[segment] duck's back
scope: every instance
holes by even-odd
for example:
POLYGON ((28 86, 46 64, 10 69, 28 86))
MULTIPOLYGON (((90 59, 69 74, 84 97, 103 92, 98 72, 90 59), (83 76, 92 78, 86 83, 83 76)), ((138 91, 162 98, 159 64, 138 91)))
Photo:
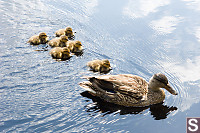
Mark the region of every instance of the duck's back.
POLYGON ((60 29, 55 32, 56 37, 60 37, 61 35, 65 35, 65 29, 60 29))
POLYGON ((95 71, 99 71, 100 68, 102 64, 102 61, 100 60, 92 60, 94 61, 89 61, 87 64, 88 67, 91 67, 89 68, 95 71))
POLYGON ((146 94, 148 93, 148 83, 142 78, 138 76, 129 74, 120 74, 118 75, 104 75, 99 77, 98 79, 99 79, 110 82, 115 85, 118 86, 118 91, 123 93, 132 94, 130 93, 135 94, 139 96, 143 96, 141 95, 146 94))
POLYGON ((58 59, 62 57, 62 48, 58 47, 54 47, 56 48, 51 49, 50 53, 53 58, 58 58, 58 59))
POLYGON ((66 45, 71 52, 73 51, 75 43, 74 41, 67 41, 66 45))
POLYGON ((31 45, 36 45, 40 44, 40 40, 38 35, 33 35, 35 36, 30 37, 28 41, 28 43, 33 44, 31 45))
POLYGON ((52 47, 59 47, 60 43, 60 38, 56 37, 57 38, 52 38, 54 39, 50 40, 48 44, 52 47))

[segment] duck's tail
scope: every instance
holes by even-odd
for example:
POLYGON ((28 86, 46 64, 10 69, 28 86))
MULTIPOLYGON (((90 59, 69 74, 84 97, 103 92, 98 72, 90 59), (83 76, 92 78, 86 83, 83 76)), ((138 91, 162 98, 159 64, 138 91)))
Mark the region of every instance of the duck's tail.
POLYGON ((83 88, 87 91, 95 95, 96 93, 97 92, 93 89, 92 84, 92 83, 88 81, 83 81, 85 82, 81 82, 80 81, 79 86, 83 88))
POLYGON ((98 78, 94 76, 90 77, 91 76, 84 76, 86 77, 81 77, 81 78, 89 80, 84 82, 83 82, 79 84, 81 87, 87 89, 85 88, 89 89, 88 88, 93 91, 97 93, 98 92, 100 92, 100 94, 104 94, 108 92, 112 93, 116 93, 113 87, 113 84, 103 80, 99 79, 98 78))

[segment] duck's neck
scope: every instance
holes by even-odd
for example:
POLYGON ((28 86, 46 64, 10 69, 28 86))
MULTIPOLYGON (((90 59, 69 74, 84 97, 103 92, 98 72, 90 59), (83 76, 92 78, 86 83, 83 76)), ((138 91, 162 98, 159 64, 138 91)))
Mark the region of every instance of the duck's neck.
POLYGON ((157 91, 155 92, 162 90, 158 87, 156 87, 150 84, 148 85, 148 89, 151 89, 153 91, 157 91))
POLYGON ((152 78, 151 78, 148 85, 148 89, 151 89, 153 91, 160 91, 161 90, 158 83, 155 81, 157 80, 155 80, 152 78))

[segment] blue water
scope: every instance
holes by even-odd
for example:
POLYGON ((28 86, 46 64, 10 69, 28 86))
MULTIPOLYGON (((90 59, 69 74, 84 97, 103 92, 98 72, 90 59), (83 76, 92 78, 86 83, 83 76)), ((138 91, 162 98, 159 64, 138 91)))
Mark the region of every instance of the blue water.
POLYGON ((0 66, 0 132, 107 132, 118 132, 123 133, 130 132, 143 133, 147 132, 152 133, 161 133, 178 132, 182 133, 186 131, 186 117, 200 117, 200 41, 200 1, 196 0, 161 0, 155 1, 151 0, 147 1, 143 0, 112 0, 108 1, 104 0, 79 0, 75 1, 69 0, 37 0, 33 1, 21 0, 0 0, 0 66), (165 74, 168 78, 171 85, 180 95, 174 96, 166 92, 166 97, 164 103, 147 108, 126 108, 112 105, 95 98, 87 95, 77 84, 84 80, 79 77, 91 75, 101 75, 98 73, 94 73, 88 70, 86 63, 94 59, 105 59, 109 59, 113 69, 109 74, 118 74, 127 73, 139 75, 148 81, 153 74, 160 72, 165 74), (48 51, 34 51, 42 48, 46 45, 32 46, 26 43, 30 36, 43 32, 46 32, 50 39, 54 37, 54 32, 59 29, 71 26, 76 33, 76 39, 81 41, 84 47, 84 52, 82 56, 73 56, 70 60, 64 61, 57 61, 52 59, 48 51))

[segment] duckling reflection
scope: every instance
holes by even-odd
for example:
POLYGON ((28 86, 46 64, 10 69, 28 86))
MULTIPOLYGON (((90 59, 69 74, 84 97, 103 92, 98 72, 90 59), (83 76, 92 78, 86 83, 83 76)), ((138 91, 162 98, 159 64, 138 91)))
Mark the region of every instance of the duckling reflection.
POLYGON ((33 51, 48 51, 49 50, 48 45, 44 45, 41 47, 37 47, 39 48, 33 51))
POLYGON ((48 42, 48 38, 46 33, 45 32, 41 32, 41 33, 38 34, 40 35, 35 35, 29 38, 28 43, 32 44, 30 45, 35 45, 44 44, 48 42))
POLYGON ((118 105, 111 103, 106 102, 97 97, 94 96, 89 93, 87 92, 89 91, 86 91, 81 93, 81 95, 84 97, 88 97, 86 98, 92 99, 93 103, 91 104, 86 105, 85 108, 86 111, 92 113, 96 113, 101 112, 103 117, 104 116, 108 114, 117 113, 119 113, 121 115, 132 114, 136 114, 134 115, 140 114, 146 110, 149 109, 153 118, 156 120, 166 119, 168 115, 172 112, 177 110, 177 107, 170 107, 166 105, 163 105, 163 103, 161 103, 145 107, 126 107, 119 105, 118 105))

